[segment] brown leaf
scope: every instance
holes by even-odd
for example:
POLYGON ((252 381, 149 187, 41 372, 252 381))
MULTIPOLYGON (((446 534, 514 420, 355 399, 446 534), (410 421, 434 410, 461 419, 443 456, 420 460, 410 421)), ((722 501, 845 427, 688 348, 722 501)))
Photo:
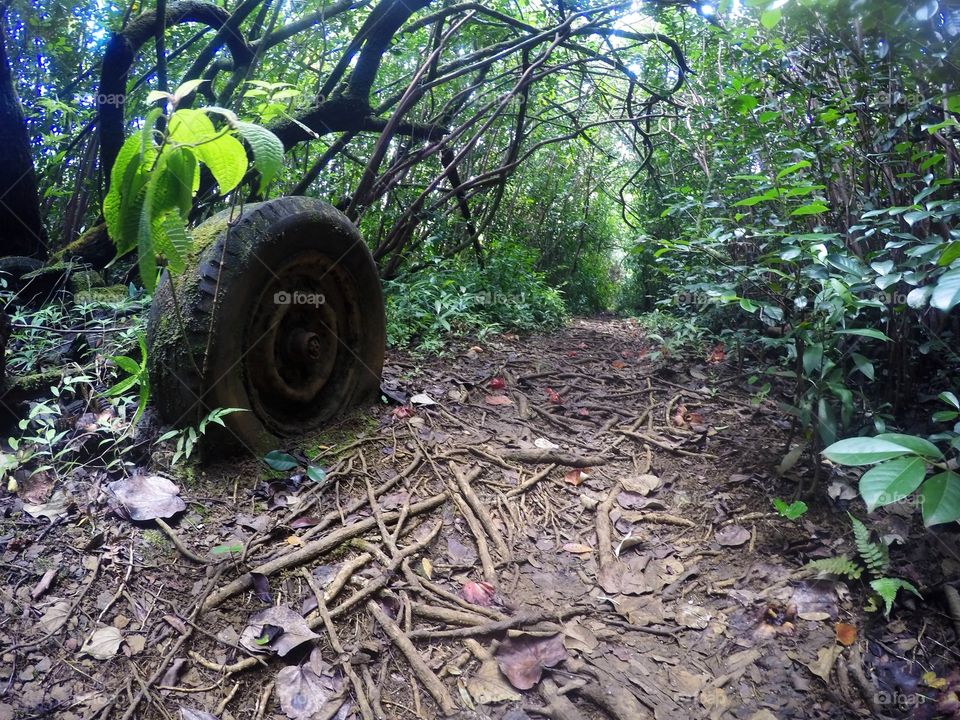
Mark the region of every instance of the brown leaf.
POLYGON ((555 666, 567 658, 567 652, 563 643, 563 635, 557 634, 549 637, 538 637, 527 635, 507 638, 497 649, 495 655, 500 669, 517 689, 526 690, 535 686, 541 678, 543 669, 555 666))
POLYGON ((593 552, 593 548, 587 545, 580 543, 565 543, 562 548, 564 551, 575 554, 588 554, 593 552))
POLYGON ((621 360, 616 360, 611 363, 611 367, 615 369, 622 369, 626 367, 626 363, 621 360))
POLYGON ((715 536, 715 540, 719 545, 733 547, 742 545, 749 541, 751 536, 750 531, 736 524, 726 526, 716 531, 715 536))
POLYGON ((546 388, 545 392, 547 396, 548 403, 556 405, 561 405, 563 401, 560 395, 556 391, 551 388, 546 388))
POLYGON ((512 405, 513 401, 508 397, 504 395, 490 395, 485 397, 485 403, 492 406, 497 406, 512 405))
POLYGON ((660 478, 652 474, 640 474, 624 477, 621 481, 624 490, 646 496, 660 485, 660 478))
POLYGON ((109 483, 107 489, 117 499, 132 520, 141 521, 159 518, 168 518, 186 508, 184 501, 179 497, 180 488, 168 479, 158 475, 135 475, 128 478, 109 483))
POLYGON ((319 636, 311 631, 302 617, 287 606, 281 605, 267 608, 254 614, 249 618, 248 625, 241 634, 239 645, 258 654, 272 650, 282 657, 298 646, 319 636), (269 642, 257 642, 263 637, 268 625, 279 628, 283 631, 269 642))
POLYGON ((328 702, 336 702, 336 696, 340 689, 335 678, 327 677, 316 672, 317 669, 312 662, 299 666, 289 666, 281 669, 276 678, 276 690, 282 710, 292 720, 306 720, 319 716, 328 702))
POLYGON ((56 568, 51 568, 46 571, 39 582, 35 585, 30 594, 31 598, 35 600, 42 596, 50 587, 55 577, 57 572, 56 568))
POLYGON ((851 646, 856 642, 857 636, 857 631, 855 626, 846 623, 838 622, 835 626, 835 630, 837 641, 844 646, 851 646))
POLYGON ((507 683, 500 671, 496 661, 492 658, 488 658, 482 661, 478 671, 466 681, 466 688, 475 703, 481 705, 509 701, 514 702, 522 700, 522 696, 507 683))
POLYGON ((579 486, 583 481, 583 474, 579 468, 573 468, 564 474, 564 480, 565 482, 574 486, 579 486))
POLYGON ((218 720, 218 718, 210 713, 202 710, 180 707, 180 714, 181 720, 218 720))

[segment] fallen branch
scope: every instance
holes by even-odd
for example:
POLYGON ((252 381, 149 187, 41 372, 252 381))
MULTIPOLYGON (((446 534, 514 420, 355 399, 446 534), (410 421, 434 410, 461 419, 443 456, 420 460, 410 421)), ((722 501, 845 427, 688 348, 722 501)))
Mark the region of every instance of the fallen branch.
POLYGON ((709 459, 717 459, 717 455, 703 452, 695 452, 684 450, 654 438, 648 435, 628 430, 613 430, 615 432, 638 441, 650 444, 662 449, 682 456, 695 457, 709 459))
POLYGON ((538 464, 550 463, 577 468, 593 467, 609 463, 614 459, 610 456, 599 455, 595 456, 583 456, 554 450, 532 449, 521 449, 517 450, 499 450, 499 456, 506 461, 511 461, 538 464))
MULTIPOLYGON (((344 527, 318 540, 310 542, 291 553, 277 558, 252 569, 208 597, 203 606, 204 611, 211 609, 233 596, 252 587, 252 572, 268 576, 282 570, 302 565, 337 547, 343 543, 376 527, 376 518, 370 517, 344 527)), ((441 505, 448 499, 448 494, 444 492, 410 506, 407 516, 414 516, 432 510, 441 505)), ((399 519, 400 512, 391 512, 383 515, 384 523, 399 519)))
POLYGON ((418 639, 466 638, 503 632, 524 625, 531 625, 550 620, 561 621, 572 616, 583 612, 583 608, 569 608, 565 610, 555 612, 545 611, 531 611, 518 614, 501 621, 496 621, 470 627, 445 630, 431 630, 423 629, 411 631, 408 636, 411 640, 418 639))
POLYGON ((434 699, 443 714, 447 716, 451 715, 459 709, 444 686, 424 661, 412 643, 410 639, 386 614, 375 601, 367 601, 366 607, 394 644, 405 657, 415 675, 434 699))

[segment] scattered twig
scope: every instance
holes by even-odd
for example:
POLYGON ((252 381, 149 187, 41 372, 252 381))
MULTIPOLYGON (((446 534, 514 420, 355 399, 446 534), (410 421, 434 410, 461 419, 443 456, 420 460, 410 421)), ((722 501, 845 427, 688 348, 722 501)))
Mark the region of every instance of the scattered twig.
POLYGON ((499 456, 506 461, 511 461, 538 464, 551 463, 571 467, 579 468, 594 467, 609 463, 614 459, 610 456, 603 455, 591 456, 584 456, 553 450, 531 449, 521 449, 517 450, 499 450, 499 456))
POLYGON ((210 561, 199 556, 192 552, 183 542, 173 528, 160 518, 154 518, 157 525, 171 541, 179 552, 186 558, 195 563, 203 565, 210 564, 210 561))

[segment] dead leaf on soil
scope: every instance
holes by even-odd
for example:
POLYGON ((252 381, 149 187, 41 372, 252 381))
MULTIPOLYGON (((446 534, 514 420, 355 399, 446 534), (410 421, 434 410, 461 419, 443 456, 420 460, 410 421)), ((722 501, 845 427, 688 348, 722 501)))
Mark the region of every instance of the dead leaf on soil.
POLYGON ((423 393, 413 395, 410 399, 410 404, 427 407, 436 405, 436 401, 434 400, 428 395, 423 393))
POLYGON ((218 718, 210 713, 202 710, 180 707, 180 714, 181 720, 218 720, 218 718))
POLYGON ((24 503, 23 510, 31 516, 35 518, 46 517, 52 522, 61 516, 66 515, 73 502, 71 497, 61 490, 57 490, 50 499, 50 500, 44 503, 34 504, 24 503))
POLYGON ((546 396, 549 403, 555 405, 561 405, 563 401, 560 395, 556 391, 551 388, 546 388, 545 391, 546 396))
POLYGON ((495 655, 500 669, 517 689, 526 690, 531 688, 539 682, 544 668, 552 667, 566 659, 567 653, 563 641, 563 635, 558 634, 548 637, 536 637, 529 635, 523 635, 507 638, 497 649, 495 655))
POLYGON ((311 631, 302 617, 287 606, 282 605, 270 607, 256 613, 249 618, 248 624, 241 634, 240 645, 253 652, 259 653, 274 651, 281 657, 305 642, 318 638, 319 636, 311 631), (280 632, 275 635, 269 630, 277 627, 280 632), (270 637, 269 641, 264 642, 264 637, 270 637))
POLYGON ((593 552, 593 548, 587 545, 580 543, 567 543, 562 546, 563 551, 575 554, 589 554, 593 552))
POLYGON ((660 478, 652 474, 640 474, 625 477, 621 481, 624 490, 646 496, 660 485, 660 478))
POLYGON ((563 627, 563 641, 564 645, 568 650, 581 652, 589 655, 598 647, 599 642, 594 633, 579 622, 574 621, 566 623, 563 627))
POLYGON ((617 611, 632 625, 640 627, 663 623, 666 618, 662 601, 659 597, 649 596, 624 596, 617 597, 615 605, 617 611))
POLYGON ((64 600, 60 600, 53 603, 44 613, 39 620, 39 624, 46 634, 50 634, 60 629, 66 622, 70 616, 71 602, 64 600))
POLYGON ((842 653, 842 647, 835 644, 821 648, 818 652, 817 659, 807 665, 811 672, 828 683, 830 674, 838 656, 842 653))
POLYGON ((125 509, 131 520, 142 521, 160 518, 168 518, 185 509, 186 505, 179 496, 180 488, 168 479, 158 475, 135 475, 130 477, 109 483, 107 488, 125 509))
POLYGON ((466 688, 474 702, 479 705, 502 702, 517 702, 523 698, 505 679, 498 666, 497 661, 492 658, 488 658, 483 661, 475 674, 466 681, 466 688))
POLYGON ((276 690, 282 709, 291 720, 307 720, 314 717, 326 716, 325 709, 334 709, 326 706, 336 703, 338 707, 343 704, 343 680, 333 675, 330 667, 322 659, 319 649, 314 649, 308 662, 300 666, 292 666, 281 669, 277 676, 276 690))
POLYGON ((470 566, 476 562, 477 558, 477 551, 473 548, 459 541, 455 536, 452 535, 447 537, 447 554, 451 563, 455 565, 470 566))
POLYGON ((559 449, 559 446, 549 440, 545 438, 540 437, 535 439, 533 443, 536 448, 544 450, 554 450, 559 449))
POLYGON ((749 530, 739 525, 734 524, 723 527, 716 531, 715 536, 715 540, 719 545, 733 547, 740 546, 746 543, 750 540, 751 534, 749 530))
POLYGON ((709 676, 702 673, 693 673, 681 667, 668 669, 668 676, 671 689, 675 691, 677 695, 686 698, 692 699, 696 698, 709 680, 709 676))
POLYGON ((106 660, 115 656, 123 640, 122 632, 113 626, 106 626, 97 629, 89 636, 80 649, 81 653, 89 655, 95 659, 100 660, 106 660))
POLYGON ((477 605, 488 607, 492 605, 496 592, 494 586, 488 582, 479 582, 467 581, 461 590, 461 596, 468 602, 477 605))
POLYGON ((837 641, 844 646, 851 646, 856 642, 857 636, 857 631, 855 627, 849 624, 840 622, 835 624, 835 632, 837 641))
POLYGON ((508 397, 504 395, 490 395, 485 397, 485 403, 492 406, 511 405, 513 404, 513 401, 508 397))
POLYGON ((489 383, 488 387, 492 390, 502 390, 506 388, 506 384, 505 380, 501 377, 497 376, 492 378, 489 383))
POLYGON ((55 577, 57 572, 56 568, 51 568, 46 571, 39 582, 33 588, 30 593, 31 598, 35 600, 42 596, 50 587, 55 577))
POLYGON ((54 488, 56 481, 55 476, 44 471, 32 473, 28 476, 19 482, 19 488, 17 492, 22 501, 26 504, 37 505, 41 505, 49 500, 54 488))
POLYGON ((586 477, 590 477, 586 473, 577 468, 573 468, 564 474, 564 480, 565 482, 574 486, 578 486, 583 482, 586 477))
POLYGON ((677 609, 675 615, 675 619, 681 626, 693 629, 705 629, 709 624, 711 617, 710 612, 705 608, 700 606, 688 604, 681 604, 677 609))
POLYGON ((726 711, 731 707, 731 702, 725 690, 721 687, 708 687, 700 693, 699 699, 700 703, 709 713, 710 720, 718 720, 726 714, 726 711))

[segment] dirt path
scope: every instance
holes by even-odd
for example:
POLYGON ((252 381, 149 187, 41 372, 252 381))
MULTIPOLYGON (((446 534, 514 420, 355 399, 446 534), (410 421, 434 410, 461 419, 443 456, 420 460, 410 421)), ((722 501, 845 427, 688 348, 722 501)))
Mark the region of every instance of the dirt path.
POLYGON ((653 365, 640 330, 628 321, 579 321, 553 336, 523 339, 506 336, 428 363, 394 356, 384 382, 400 402, 359 414, 306 443, 303 450, 328 476, 318 485, 287 473, 266 483, 264 468, 251 462, 178 479, 188 506, 172 530, 183 547, 211 564, 195 564, 151 523, 130 523, 107 512, 103 473, 81 474, 64 487, 76 509, 52 526, 24 515, 11 497, 4 499, 4 570, 0 720, 11 718, 407 718, 599 718, 843 718, 869 715, 862 694, 891 717, 899 714, 891 699, 901 688, 880 672, 887 660, 947 674, 952 630, 945 616, 929 618, 922 641, 912 614, 875 630, 843 584, 803 578, 805 560, 837 551, 847 520, 832 506, 817 508, 794 524, 771 513, 770 497, 792 495, 799 476, 778 480, 773 470, 781 460, 787 425, 770 402, 757 407, 735 389, 729 364, 653 365), (835 638, 838 621, 849 625, 854 637, 835 638), (864 638, 870 623, 880 645, 864 638))

